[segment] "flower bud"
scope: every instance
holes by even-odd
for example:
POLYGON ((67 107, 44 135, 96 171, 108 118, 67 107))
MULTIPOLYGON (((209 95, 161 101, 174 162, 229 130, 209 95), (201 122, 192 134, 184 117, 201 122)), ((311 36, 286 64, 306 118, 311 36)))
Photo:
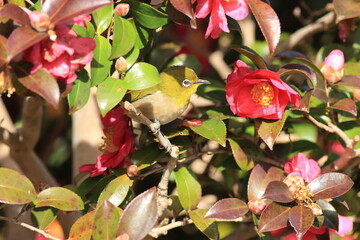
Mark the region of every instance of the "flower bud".
POLYGON ((130 165, 127 169, 127 174, 129 177, 133 177, 137 175, 138 171, 138 167, 135 165, 130 165))
POLYGON ((119 4, 115 7, 115 9, 116 13, 121 17, 123 17, 127 15, 129 11, 130 7, 130 5, 126 3, 121 3, 119 4))
POLYGON ((42 32, 46 31, 49 27, 50 23, 49 16, 46 14, 38 11, 34 11, 29 14, 29 16, 30 22, 32 27, 37 30, 37 31, 42 32))
POLYGON ((266 207, 266 203, 265 201, 267 200, 261 199, 257 199, 255 200, 251 200, 248 202, 248 206, 250 211, 256 214, 260 214, 265 208, 266 207))
POLYGON ((116 70, 120 73, 122 73, 126 71, 127 69, 127 63, 125 58, 123 57, 119 57, 116 62, 115 65, 116 70))
POLYGON ((355 101, 360 101, 360 88, 354 88, 353 92, 353 96, 355 101))
POLYGON ((340 50, 336 49, 332 51, 331 51, 329 55, 324 59, 321 70, 326 80, 329 84, 333 84, 339 81, 342 77, 343 76, 344 62, 345 61, 343 52, 340 50))

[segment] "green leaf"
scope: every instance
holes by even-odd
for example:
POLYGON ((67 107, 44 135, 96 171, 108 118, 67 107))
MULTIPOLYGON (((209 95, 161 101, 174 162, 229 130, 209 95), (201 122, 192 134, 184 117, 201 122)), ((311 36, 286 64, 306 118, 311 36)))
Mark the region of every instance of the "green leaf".
POLYGON ((205 138, 216 141, 217 142, 221 145, 225 147, 226 143, 226 126, 224 122, 220 119, 216 118, 215 118, 204 121, 201 126, 190 126, 191 130, 205 138))
POLYGON ((68 240, 90 240, 92 235, 94 222, 95 214, 96 211, 92 211, 77 219, 76 221, 71 227, 68 240))
POLYGON ((84 68, 77 74, 79 78, 75 80, 72 87, 71 91, 68 95, 67 97, 69 106, 69 114, 71 114, 81 109, 88 101, 90 94, 91 83, 87 72, 84 68))
POLYGON ((133 66, 127 73, 124 78, 125 83, 127 88, 131 90, 139 90, 151 87, 161 82, 161 78, 159 77, 159 73, 158 71, 154 66, 144 62, 140 62, 133 65, 133 66))
POLYGON ((241 219, 248 212, 248 208, 246 203, 239 199, 235 198, 225 198, 216 202, 206 213, 204 217, 204 219, 208 219, 210 218, 214 219, 218 221, 235 221, 241 219))
POLYGON ((127 64, 127 69, 130 69, 136 62, 140 54, 140 49, 135 46, 130 52, 125 55, 124 56, 125 59, 127 64))
POLYGON ((116 206, 119 206, 123 201, 126 197, 132 182, 126 174, 123 175, 118 177, 110 182, 101 193, 97 203, 97 205, 100 205, 103 200, 107 200, 111 203, 116 206))
POLYGON ((92 13, 93 19, 95 23, 96 27, 96 31, 98 35, 100 35, 109 27, 112 20, 113 12, 113 4, 111 4, 106 6, 105 6, 92 13))
POLYGON ((213 240, 218 240, 219 238, 218 226, 214 219, 204 219, 205 213, 206 215, 206 210, 202 209, 195 209, 197 210, 190 211, 189 214, 190 218, 192 219, 196 227, 210 239, 213 240))
POLYGON ((174 66, 179 66, 179 65, 188 67, 194 70, 196 74, 200 74, 202 69, 202 67, 197 58, 193 55, 183 54, 179 54, 170 61, 167 65, 167 67, 174 66))
POLYGON ((121 101, 125 94, 127 90, 126 82, 122 80, 113 78, 109 77, 99 85, 97 90, 96 97, 99 108, 102 115, 103 116, 121 101))
POLYGON ((157 191, 155 186, 137 196, 128 204, 124 210, 120 220, 117 236, 124 234, 128 235, 130 240, 139 240, 143 239, 154 226, 157 221, 157 200, 156 202, 157 195, 157 191))
POLYGON ((154 31, 146 28, 134 21, 131 21, 136 31, 136 35, 135 46, 140 49, 144 48, 149 42, 149 38, 152 31, 154 31))
POLYGON ((34 225, 36 227, 43 230, 46 229, 47 225, 48 227, 52 221, 57 217, 56 214, 57 211, 53 208, 49 207, 44 207, 40 208, 36 208, 31 211, 31 218, 34 225))
POLYGON ((247 156, 246 153, 245 153, 237 142, 230 138, 227 139, 230 144, 231 149, 235 160, 240 169, 244 170, 245 171, 249 171, 254 165, 253 161, 249 161, 247 156))
POLYGON ((88 29, 82 26, 81 26, 74 24, 72 27, 72 28, 76 33, 79 37, 89 37, 88 29))
POLYGON ((195 178, 188 170, 187 168, 183 167, 174 172, 176 185, 178 190, 179 199, 182 206, 185 210, 190 210, 196 208, 201 198, 201 186, 200 184, 195 178))
POLYGON ((125 2, 130 5, 130 14, 134 17, 135 21, 139 22, 142 25, 147 28, 154 29, 156 29, 168 23, 169 20, 166 14, 154 8, 147 4, 141 2, 130 0, 125 2))
POLYGON ((36 192, 34 187, 30 180, 26 177, 18 172, 10 169, 4 168, 0 168, 0 202, 10 204, 23 204, 28 203, 36 199, 36 192))
POLYGON ((123 56, 129 52, 134 46, 136 38, 136 32, 134 27, 130 21, 126 19, 119 17, 116 13, 114 16, 115 21, 114 24, 114 36, 112 50, 110 59, 119 58, 117 57, 123 56))
POLYGON ((273 147, 273 146, 283 127, 288 114, 288 112, 285 112, 282 118, 283 119, 275 120, 255 119, 255 127, 257 132, 261 138, 272 151, 273 147))
POLYGON ((108 60, 111 54, 111 46, 109 42, 105 37, 101 36, 95 36, 94 41, 95 39, 96 47, 93 51, 93 59, 91 63, 91 72, 92 86, 98 85, 104 81, 109 75, 110 70, 112 63, 112 61, 108 60))
POLYGON ((60 187, 52 187, 44 190, 39 193, 37 199, 33 201, 36 207, 50 206, 64 211, 74 211, 81 210, 85 207, 80 197, 75 193, 67 189, 60 187))
POLYGON ((96 211, 94 219, 93 238, 95 240, 112 240, 116 238, 117 228, 119 221, 120 217, 120 213, 116 206, 115 206, 110 202, 106 200, 104 200, 100 206, 96 211))
POLYGON ((151 51, 150 56, 150 63, 154 65, 158 69, 163 69, 165 66, 170 60, 172 58, 180 51, 181 47, 179 44, 171 43, 165 43, 158 46, 151 51))

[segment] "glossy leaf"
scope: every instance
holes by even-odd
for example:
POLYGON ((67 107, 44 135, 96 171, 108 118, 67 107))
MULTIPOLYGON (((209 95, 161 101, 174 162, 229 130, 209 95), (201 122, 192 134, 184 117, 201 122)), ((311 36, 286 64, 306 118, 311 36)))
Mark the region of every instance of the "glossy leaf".
POLYGON ((339 221, 338 214, 336 210, 328 201, 324 200, 320 200, 316 202, 317 206, 318 204, 322 210, 324 218, 323 226, 330 228, 331 228, 337 231, 338 229, 339 221))
POLYGON ((134 27, 132 23, 128 20, 120 17, 116 14, 114 16, 115 21, 114 24, 114 36, 112 50, 110 59, 119 58, 117 57, 123 56, 129 52, 134 46, 136 38, 136 32, 134 27))
POLYGON ((60 99, 60 90, 57 82, 51 74, 49 73, 44 69, 40 69, 33 74, 29 74, 25 69, 18 67, 17 68, 20 72, 21 70, 22 76, 23 74, 26 76, 22 77, 18 76, 18 81, 28 89, 44 98, 45 100, 55 107, 56 107, 60 99))
MULTIPOLYGON (((285 79, 286 82, 290 81, 296 79, 294 80, 300 79, 302 82, 298 82, 298 86, 302 84, 303 81, 301 80, 306 80, 310 88, 315 88, 317 81, 316 83, 316 78, 315 78, 309 73, 309 69, 305 70, 306 69, 286 69, 282 68, 280 71, 280 73, 281 79, 285 79)), ((295 65, 299 65, 297 64, 292 64, 295 65)))
POLYGON ((337 16, 337 22, 346 19, 358 17, 360 16, 360 4, 358 1, 354 0, 333 0, 334 9, 337 16))
POLYGON ((157 191, 155 186, 137 196, 130 202, 124 210, 120 220, 117 236, 125 233, 129 235, 129 240, 140 240, 144 238, 153 227, 157 221, 157 191))
POLYGON ((0 10, 0 17, 10 18, 11 19, 21 25, 26 25, 30 26, 30 20, 28 14, 19 6, 15 4, 7 3, 9 4, 5 4, 0 10))
POLYGON ((139 90, 151 87, 161 82, 161 78, 159 77, 159 73, 158 71, 154 66, 144 62, 135 63, 132 67, 127 73, 124 78, 124 82, 125 82, 127 88, 131 90, 139 90))
POLYGON ((154 49, 150 54, 150 63, 152 64, 159 69, 163 69, 168 62, 180 51, 181 47, 180 45, 173 43, 165 43, 155 48, 154 49))
POLYGON ((250 162, 246 154, 242 149, 238 143, 232 139, 229 138, 227 139, 229 143, 235 160, 240 169, 245 170, 243 171, 248 171, 252 168, 254 163, 251 160, 250 162))
POLYGON ((44 190, 39 193, 37 199, 33 201, 36 207, 40 207, 49 206, 65 211, 72 211, 81 210, 85 207, 80 197, 75 193, 65 188, 59 187, 52 187, 44 190))
POLYGON ((275 201, 275 202, 286 203, 292 202, 294 199, 294 198, 289 190, 289 188, 284 182, 278 181, 271 181, 267 186, 264 195, 261 197, 264 199, 269 199, 275 201))
POLYGON ((302 111, 308 113, 310 112, 310 102, 312 95, 313 97, 314 90, 309 90, 311 91, 306 92, 302 98, 301 97, 301 102, 299 107, 294 107, 289 110, 297 110, 302 111))
POLYGON ((152 32, 152 30, 146 28, 134 21, 131 21, 136 31, 135 46, 140 49, 144 48, 149 42, 150 35, 152 32))
POLYGON ((312 194, 314 195, 313 200, 315 201, 321 199, 334 198, 339 196, 345 193, 350 190, 354 183, 351 179, 351 178, 344 174, 332 172, 333 173, 326 173, 316 178, 309 183, 308 186, 312 194))
POLYGON ((60 1, 56 0, 48 0, 43 3, 42 12, 48 14, 50 20, 54 25, 62 23, 66 24, 71 22, 74 17, 84 14, 88 14, 106 5, 112 4, 112 0, 99 0, 95 1, 81 0, 64 0, 60 1))
POLYGON ((109 111, 121 101, 125 94, 127 90, 127 87, 125 81, 119 79, 111 78, 113 77, 109 77, 99 85, 98 86, 96 96, 97 102, 101 112, 102 116, 105 116, 108 111, 109 111))
POLYGON ((170 0, 171 3, 173 7, 190 18, 191 19, 190 23, 194 29, 195 28, 196 28, 195 14, 193 10, 192 4, 192 0, 170 0))
POLYGON ((183 167, 174 172, 176 185, 177 187, 179 197, 181 204, 185 210, 190 210, 196 208, 196 207, 200 201, 202 192, 201 190, 201 186, 197 180, 194 177, 188 170, 187 168, 183 167))
POLYGON ((113 15, 113 8, 114 8, 113 4, 110 4, 99 9, 92 13, 93 19, 95 23, 96 27, 96 31, 99 35, 105 31, 110 25, 113 15))
POLYGON ((349 98, 345 98, 338 101, 336 103, 329 107, 327 108, 334 109, 344 111, 349 113, 355 116, 356 118, 357 114, 357 107, 354 101, 355 100, 353 100, 349 98))
POLYGON ((287 117, 287 112, 285 112, 282 118, 283 119, 275 120, 255 119, 255 127, 257 132, 260 137, 266 144, 270 149, 271 150, 273 150, 273 146, 283 127, 286 119, 287 117))
POLYGON ((112 61, 108 60, 110 58, 111 52, 111 46, 109 42, 105 37, 101 36, 95 36, 94 41, 95 39, 96 47, 93 51, 93 59, 91 63, 91 73, 92 85, 94 86, 99 84, 103 82, 109 75, 110 70, 112 63, 112 61))
POLYGON ((90 92, 91 84, 87 71, 83 69, 78 74, 77 72, 78 77, 74 82, 72 88, 70 92, 67 96, 69 107, 69 114, 71 114, 81 109, 87 103, 90 96, 90 92))
POLYGON ((57 212, 54 208, 48 207, 43 207, 41 208, 34 208, 31 212, 31 218, 32 222, 34 225, 36 227, 43 230, 46 229, 47 225, 48 227, 52 221, 56 219, 56 212, 57 212))
POLYGON ((116 238, 117 231, 117 227, 119 222, 120 216, 120 214, 116 206, 115 206, 110 202, 106 200, 105 199, 96 211, 94 219, 93 235, 93 239, 96 240, 112 240, 116 238))
POLYGON ((278 17, 275 11, 271 7, 271 6, 264 2, 260 0, 249 0, 248 5, 254 16, 268 44, 270 55, 274 54, 277 44, 279 43, 281 32, 280 22, 278 17))
POLYGON ((214 219, 204 219, 204 218, 206 211, 207 210, 201 209, 195 209, 197 210, 190 211, 189 214, 190 217, 193 221, 196 227, 210 239, 213 240, 218 240, 219 238, 219 234, 217 224, 214 219))
POLYGON ((16 171, 10 169, 4 168, 0 168, 0 202, 10 204, 23 204, 28 203, 32 201, 36 198, 36 193, 35 189, 33 185, 28 178, 16 171))
POLYGON ((204 217, 204 219, 210 219, 208 218, 214 219, 218 221, 235 221, 242 218, 248 211, 248 208, 246 203, 239 199, 235 198, 226 198, 216 202, 206 213, 204 217))
POLYGON ((91 211, 77 219, 76 221, 71 227, 68 240, 90 240, 92 235, 94 222, 95 215, 96 211, 91 211))
POLYGON ((204 121, 200 126, 191 126, 190 129, 194 131, 196 133, 208 139, 213 140, 217 142, 221 145, 225 147, 226 143, 226 125, 221 119, 215 118, 204 121))
POLYGON ((299 205, 292 207, 289 213, 289 221, 291 225, 295 230, 297 234, 296 235, 298 239, 301 239, 303 236, 312 225, 314 221, 314 216, 311 209, 302 205, 299 205))
POLYGON ((334 85, 341 85, 353 87, 358 88, 360 88, 360 76, 348 75, 346 75, 342 77, 341 81, 338 82, 334 85))
POLYGON ((253 50, 245 46, 240 46, 233 49, 240 53, 244 55, 250 59, 259 69, 268 69, 268 67, 264 59, 253 50))
POLYGON ((97 205, 104 201, 102 200, 107 200, 115 206, 119 206, 122 203, 126 196, 132 183, 132 182, 126 174, 125 174, 116 178, 109 183, 102 192, 98 200, 97 205))
POLYGON ((0 36, 0 67, 2 67, 7 61, 7 39, 1 35, 0 36))
POLYGON ((168 23, 168 18, 166 14, 154 8, 147 4, 140 2, 132 0, 126 1, 130 6, 130 13, 138 23, 147 28, 152 29, 156 29, 168 23))
POLYGON ((283 206, 276 203, 271 203, 270 205, 265 208, 260 217, 259 222, 258 228, 259 232, 266 232, 283 228, 285 228, 287 225, 289 217, 289 213, 291 209, 290 207, 283 206))
POLYGON ((20 27, 15 29, 11 34, 8 39, 7 44, 7 61, 9 62, 18 54, 24 51, 28 48, 39 42, 47 37, 48 37, 47 33, 41 33, 34 30, 29 26, 22 26, 20 27))

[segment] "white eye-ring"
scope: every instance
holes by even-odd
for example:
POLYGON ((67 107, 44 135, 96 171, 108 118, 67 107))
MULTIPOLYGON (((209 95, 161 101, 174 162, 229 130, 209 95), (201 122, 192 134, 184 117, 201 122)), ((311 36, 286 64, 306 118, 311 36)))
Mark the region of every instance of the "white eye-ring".
POLYGON ((188 79, 184 79, 186 80, 183 80, 182 85, 187 88, 188 87, 192 85, 192 84, 188 79))

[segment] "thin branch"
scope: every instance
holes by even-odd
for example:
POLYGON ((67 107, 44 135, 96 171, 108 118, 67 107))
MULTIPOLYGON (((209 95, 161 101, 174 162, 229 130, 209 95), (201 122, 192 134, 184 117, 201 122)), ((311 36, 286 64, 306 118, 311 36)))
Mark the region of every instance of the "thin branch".
POLYGON ((191 219, 187 219, 183 221, 177 221, 173 222, 161 227, 155 228, 152 229, 149 234, 151 236, 154 238, 157 238, 162 235, 166 235, 168 231, 175 228, 184 226, 193 223, 191 219))
POLYGON ((32 226, 26 223, 16 221, 13 219, 8 218, 3 216, 0 216, 0 220, 4 220, 21 226, 30 230, 38 233, 49 239, 54 240, 60 240, 62 239, 53 236, 49 234, 45 231, 32 226))
POLYGON ((332 123, 328 123, 328 125, 333 131, 335 133, 343 140, 347 148, 352 148, 353 150, 354 145, 352 140, 343 132, 345 131, 343 131, 334 124, 332 123))
POLYGON ((329 126, 322 123, 318 121, 313 117, 309 114, 307 113, 303 113, 304 116, 308 119, 315 125, 320 128, 323 129, 328 132, 333 133, 335 132, 334 129, 333 129, 329 126))

